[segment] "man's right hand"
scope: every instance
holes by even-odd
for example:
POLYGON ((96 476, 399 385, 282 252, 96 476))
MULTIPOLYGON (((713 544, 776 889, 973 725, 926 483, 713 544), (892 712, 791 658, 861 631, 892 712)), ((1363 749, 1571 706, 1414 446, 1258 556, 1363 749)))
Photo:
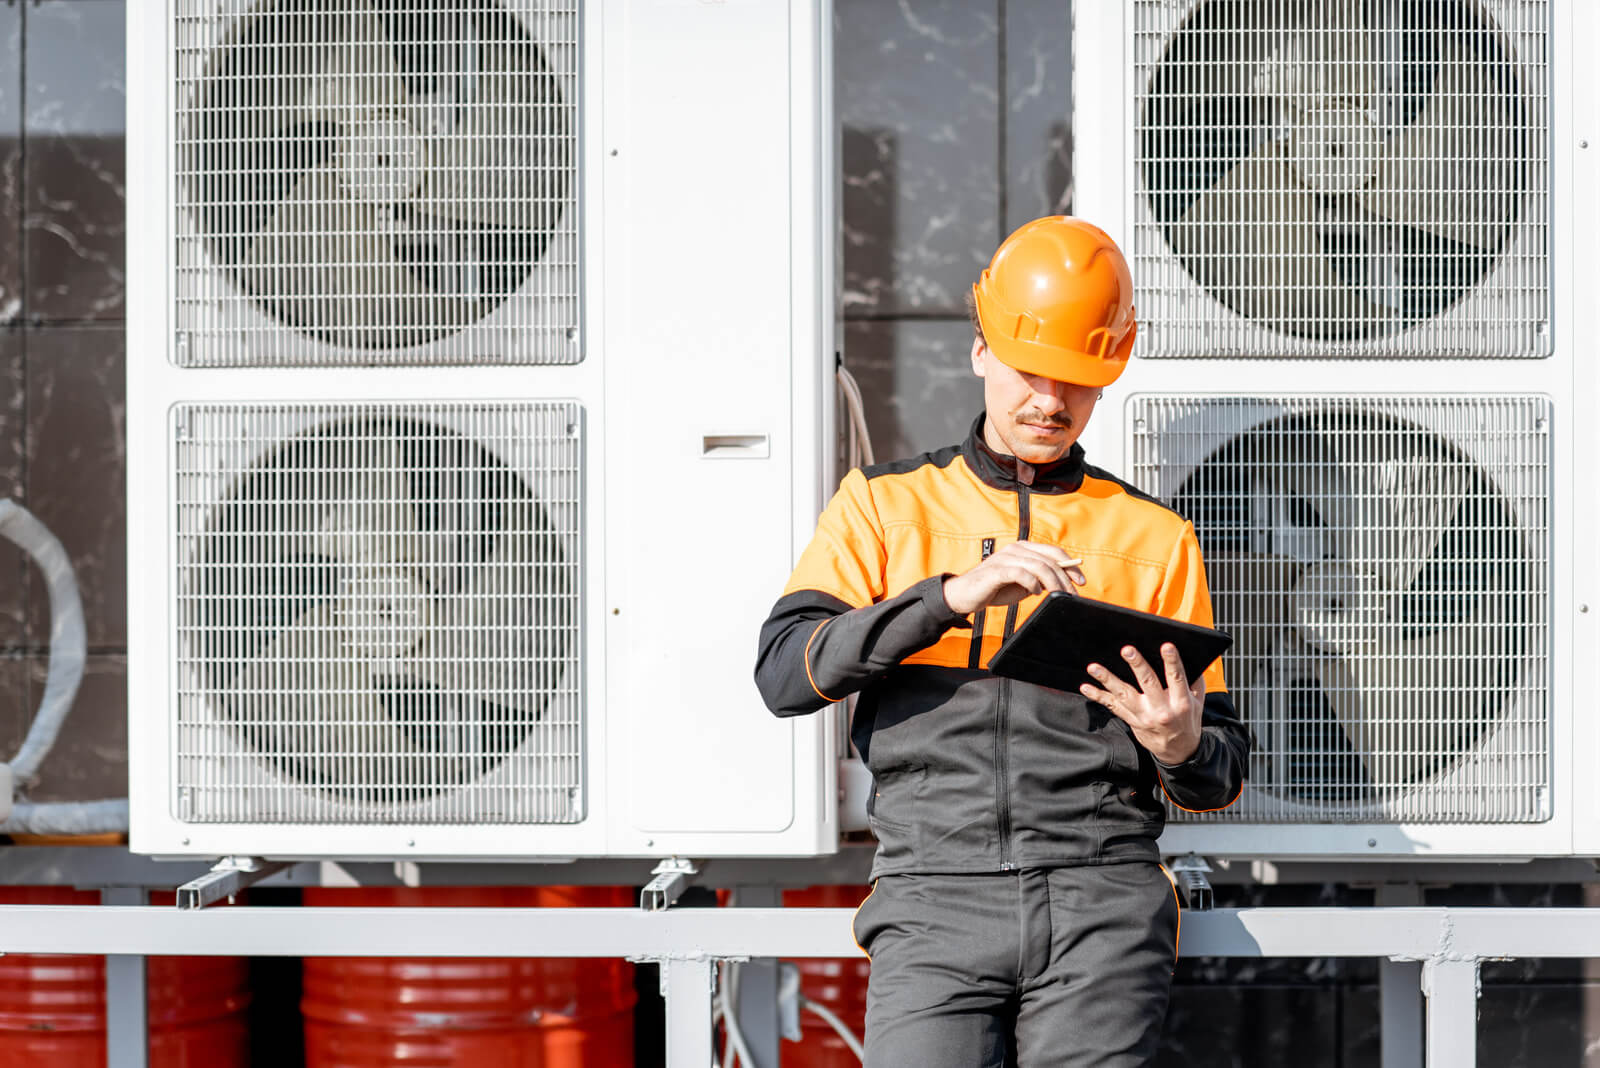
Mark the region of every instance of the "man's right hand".
POLYGON ((1055 591, 1072 592, 1072 585, 1084 585, 1087 579, 1081 569, 1081 559, 1072 557, 1057 546, 1029 541, 1018 541, 1004 546, 966 573, 946 579, 943 586, 944 599, 952 612, 959 615, 969 615, 984 607, 1017 603, 1031 595, 1055 591))

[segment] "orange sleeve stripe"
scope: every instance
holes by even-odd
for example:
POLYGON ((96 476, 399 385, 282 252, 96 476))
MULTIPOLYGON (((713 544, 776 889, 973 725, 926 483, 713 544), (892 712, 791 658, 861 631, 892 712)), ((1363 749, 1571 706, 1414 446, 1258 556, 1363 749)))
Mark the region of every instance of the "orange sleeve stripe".
POLYGON ((817 695, 825 701, 832 702, 836 700, 822 692, 816 683, 811 670, 810 655, 812 644, 822 628, 832 621, 831 618, 822 620, 814 630, 807 642, 803 656, 808 681, 817 695))
POLYGON ((1235 804, 1242 797, 1243 787, 1242 781, 1238 791, 1232 799, 1220 807, 1211 809, 1190 809, 1176 802, 1167 791, 1164 782, 1158 772, 1157 782, 1168 802, 1182 811, 1194 814, 1214 813, 1223 811, 1235 804))
POLYGON ((857 939, 855 933, 855 921, 864 905, 876 892, 878 881, 873 880, 869 894, 856 908, 852 916, 851 927, 852 940, 863 955, 870 961, 870 955, 857 939))
POLYGON ((1182 917, 1184 909, 1182 898, 1178 889, 1175 877, 1165 864, 1160 864, 1160 868, 1167 878, 1171 886, 1174 898, 1178 908, 1177 925, 1175 933, 1174 968, 1181 949, 1181 939, 1182 917))

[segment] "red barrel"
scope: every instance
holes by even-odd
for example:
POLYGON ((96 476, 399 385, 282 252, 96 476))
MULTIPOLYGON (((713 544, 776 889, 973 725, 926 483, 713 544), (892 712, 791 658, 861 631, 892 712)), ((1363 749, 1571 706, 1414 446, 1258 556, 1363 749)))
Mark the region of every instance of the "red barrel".
MULTIPOLYGON (((802 995, 830 1010, 860 1039, 864 1036, 867 989, 870 965, 865 955, 852 958, 838 959, 815 958, 794 960, 800 972, 802 995)), ((783 1068, 859 1068, 860 1062, 832 1027, 814 1012, 801 1011, 802 1039, 798 1044, 784 1044, 783 1068)), ((783 895, 784 905, 790 907, 856 908, 869 893, 868 888, 851 886, 820 886, 798 890, 786 890, 783 895)))
MULTIPOLYGON (((103 1068, 107 1060, 104 956, 8 954, 0 957, 0 1064, 10 1068, 103 1068)), ((150 1038, 149 1061, 152 1068, 227 1068, 248 1065, 249 1041, 245 1012, 249 1002, 247 959, 231 957, 150 957, 147 961, 147 1009, 150 1038)), ((99 894, 60 887, 0 887, 0 904, 98 905, 99 894)), ((172 893, 152 895, 152 904, 172 905, 172 893)))
MULTIPOLYGON (((302 1005, 308 1068, 622 1068, 633 1065, 633 967, 615 959, 383 958, 305 958, 302 1005)), ((629 888, 510 887, 506 888, 362 888, 306 889, 303 900, 307 906, 490 907, 628 907, 634 903, 629 888)))

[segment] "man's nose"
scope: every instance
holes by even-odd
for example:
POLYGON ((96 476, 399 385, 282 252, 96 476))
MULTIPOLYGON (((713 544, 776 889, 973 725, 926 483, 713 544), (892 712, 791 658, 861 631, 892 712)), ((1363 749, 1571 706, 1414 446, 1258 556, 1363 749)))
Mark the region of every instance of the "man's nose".
POLYGON ((1031 376, 1030 386, 1034 395, 1034 406, 1048 414, 1063 410, 1068 407, 1067 400, 1073 386, 1040 376, 1031 376))

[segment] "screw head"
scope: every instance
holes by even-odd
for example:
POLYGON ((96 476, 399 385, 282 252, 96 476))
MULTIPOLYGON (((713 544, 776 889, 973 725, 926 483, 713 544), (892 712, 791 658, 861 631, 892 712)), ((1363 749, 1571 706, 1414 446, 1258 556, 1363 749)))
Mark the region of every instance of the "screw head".
POLYGON ((1369 848, 1375 848, 1377 844, 1377 840, 1374 838, 1368 838, 1367 844, 1369 848))

